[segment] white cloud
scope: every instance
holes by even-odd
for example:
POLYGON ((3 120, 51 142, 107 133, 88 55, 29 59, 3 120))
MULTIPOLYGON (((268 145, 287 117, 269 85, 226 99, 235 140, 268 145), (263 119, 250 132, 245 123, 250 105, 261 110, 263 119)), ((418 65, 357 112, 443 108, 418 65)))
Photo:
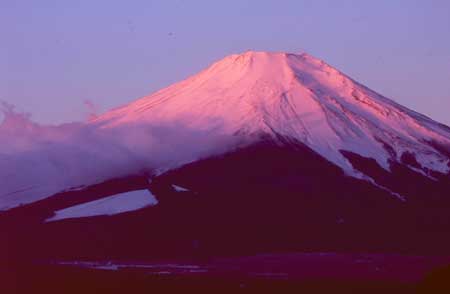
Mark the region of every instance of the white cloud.
POLYGON ((45 198, 63 190, 82 185, 90 185, 109 179, 139 173, 149 174, 181 165, 205 156, 212 155, 225 150, 235 143, 231 137, 216 135, 221 132, 194 131, 186 128, 179 123, 160 125, 124 125, 112 128, 100 128, 96 125, 85 123, 74 123, 55 126, 43 126, 31 121, 29 115, 15 112, 13 106, 2 104, 4 119, 0 127, 0 211, 45 198))

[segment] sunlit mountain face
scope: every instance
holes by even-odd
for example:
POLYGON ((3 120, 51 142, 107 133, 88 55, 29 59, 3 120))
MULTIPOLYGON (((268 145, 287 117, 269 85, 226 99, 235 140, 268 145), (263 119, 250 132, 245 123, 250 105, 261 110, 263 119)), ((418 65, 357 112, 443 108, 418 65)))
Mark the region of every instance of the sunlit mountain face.
MULTIPOLYGON (((450 222, 450 129, 369 89, 322 61, 307 54, 250 52, 225 57, 196 75, 122 107, 110 111, 86 123, 47 127, 37 125, 10 111, 0 129, 0 138, 10 143, 0 149, 0 230, 0 255, 10 263, 97 260, 91 267, 133 267, 104 262, 110 260, 137 260, 149 263, 162 260, 178 260, 211 265, 197 271, 220 268, 215 259, 264 254, 290 254, 294 252, 331 252, 342 255, 352 264, 359 253, 426 255, 430 253, 448 255, 450 222)), ((416 278, 434 262, 424 261, 419 266, 401 268, 408 279, 416 278)), ((348 273, 358 273, 358 266, 349 266, 348 273)), ((367 262, 369 268, 375 269, 375 263, 367 262)), ((285 275, 298 275, 297 269, 285 275)), ((163 266, 165 272, 174 271, 163 266)))

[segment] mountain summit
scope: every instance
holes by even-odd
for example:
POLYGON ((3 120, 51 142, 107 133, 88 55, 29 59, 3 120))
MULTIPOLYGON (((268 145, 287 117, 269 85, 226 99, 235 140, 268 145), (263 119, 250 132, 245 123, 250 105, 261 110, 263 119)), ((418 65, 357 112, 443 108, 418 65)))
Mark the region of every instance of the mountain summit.
POLYGON ((0 211, 23 204, 31 203, 68 189, 93 185, 114 178, 146 173, 150 178, 198 160, 226 154, 244 147, 269 141, 278 146, 306 147, 347 175, 376 185, 402 200, 407 199, 384 182, 397 163, 433 181, 450 173, 450 128, 406 108, 358 83, 324 62, 305 53, 297 54, 248 51, 244 53, 231 55, 213 64, 196 75, 122 107, 108 112, 80 126, 40 127, 33 126, 7 132, 6 139, 16 136, 16 142, 8 144, 10 150, 21 149, 24 154, 0 156, 4 168, 0 170, 0 179, 7 183, 0 187, 0 211), (381 169, 382 177, 355 163, 355 156, 372 160, 381 169), (27 162, 33 162, 34 170, 29 169, 27 162))
POLYGON ((121 108, 108 112, 92 122, 106 128, 127 124, 154 124, 177 121, 190 128, 220 132, 230 135, 267 134, 273 137, 279 137, 303 143, 351 175, 360 176, 340 151, 349 151, 374 159, 388 171, 390 160, 399 160, 403 153, 413 153, 421 166, 427 169, 444 173, 449 171, 448 157, 435 146, 450 146, 450 129, 396 103, 370 90, 324 62, 307 54, 274 53, 249 51, 242 54, 231 55, 215 63, 198 74, 121 108))
POLYGON ((335 252, 448 253, 450 222, 448 210, 450 206, 450 129, 370 90, 322 61, 306 54, 248 52, 229 56, 190 78, 123 107, 108 112, 84 125, 73 134, 58 128, 56 134, 47 129, 38 134, 39 149, 34 153, 28 149, 16 159, 1 155, 4 184, 0 188, 0 227, 0 255, 6 252, 7 258, 28 256, 37 260, 128 260, 178 258, 186 260, 194 256, 253 255, 260 253, 299 251, 335 252), (28 244, 34 244, 39 251, 29 250, 28 244), (16 162, 27 164, 18 170, 16 162))

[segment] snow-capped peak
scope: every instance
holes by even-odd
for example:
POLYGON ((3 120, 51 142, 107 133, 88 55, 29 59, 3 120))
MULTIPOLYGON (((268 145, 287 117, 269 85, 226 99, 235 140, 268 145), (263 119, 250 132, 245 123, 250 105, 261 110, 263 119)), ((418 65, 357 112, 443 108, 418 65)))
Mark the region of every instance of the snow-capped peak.
POLYGON ((374 92, 353 80, 324 62, 305 53, 299 54, 261 52, 248 51, 244 53, 231 55, 213 64, 198 74, 125 106, 106 113, 92 122, 108 129, 118 125, 138 123, 150 123, 155 124, 177 121, 190 128, 220 132, 231 135, 240 134, 264 133, 289 137, 304 143, 323 156, 350 173, 354 172, 350 164, 341 154, 340 150, 352 151, 364 156, 374 158, 385 168, 389 168, 388 161, 392 156, 399 157, 406 151, 412 152, 423 167, 444 172, 448 171, 448 158, 441 154, 427 142, 433 141, 446 146, 450 144, 450 133, 449 129, 374 92), (385 148, 386 144, 392 146, 396 154, 394 155, 385 148))

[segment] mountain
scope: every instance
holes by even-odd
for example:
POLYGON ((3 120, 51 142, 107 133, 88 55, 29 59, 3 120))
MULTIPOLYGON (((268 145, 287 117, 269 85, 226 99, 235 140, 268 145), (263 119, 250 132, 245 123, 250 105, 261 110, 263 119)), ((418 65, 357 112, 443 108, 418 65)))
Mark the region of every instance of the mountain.
POLYGON ((354 169, 340 150, 345 150, 376 159, 379 164, 388 169, 390 159, 398 160, 402 154, 410 152, 414 154, 420 164, 425 168, 446 173, 450 170, 447 157, 429 143, 435 142, 439 145, 450 146, 450 129, 402 106, 364 87, 322 61, 307 54, 298 55, 282 53, 247 52, 239 55, 232 55, 216 63, 195 76, 121 108, 106 113, 93 122, 108 128, 123 124, 140 124, 178 121, 187 127, 225 133, 229 135, 238 135, 265 134, 274 138, 282 137, 286 139, 303 143, 350 174, 355 174, 354 169), (386 145, 390 145, 392 149, 387 150, 386 145))
MULTIPOLYGON (((227 57, 194 76, 125 106, 108 112, 90 121, 86 126, 100 133, 140 126, 151 126, 154 132, 159 126, 174 125, 172 136, 201 133, 201 141, 196 136, 184 137, 172 145, 170 158, 142 169, 130 170, 125 176, 115 177, 45 196, 0 214, 0 229, 6 233, 0 241, 7 248, 0 251, 23 259, 88 258, 147 258, 203 256, 282 251, 318 251, 445 252, 450 244, 450 216, 447 211, 450 204, 450 132, 449 128, 374 92, 322 61, 307 54, 247 52, 227 57), (148 201, 139 196, 127 210, 122 207, 125 193, 146 189, 151 191, 148 201), (189 156, 181 157, 175 155, 185 149, 193 149, 189 156), (30 252, 27 247, 29 243, 39 244, 37 252, 30 252)), ((136 138, 136 144, 141 144, 142 138, 136 138)))

